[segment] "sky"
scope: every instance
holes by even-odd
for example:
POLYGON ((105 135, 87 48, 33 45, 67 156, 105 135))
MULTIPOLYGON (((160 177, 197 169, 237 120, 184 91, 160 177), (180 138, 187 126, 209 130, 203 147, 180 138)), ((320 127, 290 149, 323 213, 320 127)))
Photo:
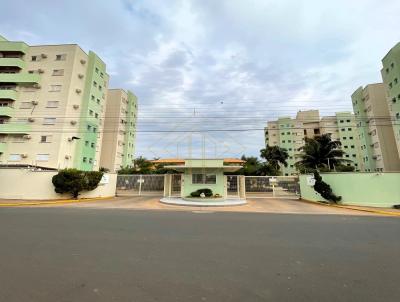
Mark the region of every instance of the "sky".
POLYGON ((360 86, 381 81, 381 59, 400 39, 399 22, 400 0, 338 0, 334 1, 304 0, 119 0, 76 1, 37 0, 33 1, 3 0, 0 22, 0 34, 11 40, 22 40, 30 45, 72 43, 78 44, 86 51, 93 50, 105 61, 110 78, 110 88, 129 89, 137 95, 139 104, 136 156, 155 157, 237 157, 243 154, 259 156, 259 149, 264 148, 264 131, 267 121, 283 116, 294 116, 297 110, 318 109, 323 116, 339 111, 351 111, 351 94, 360 86))

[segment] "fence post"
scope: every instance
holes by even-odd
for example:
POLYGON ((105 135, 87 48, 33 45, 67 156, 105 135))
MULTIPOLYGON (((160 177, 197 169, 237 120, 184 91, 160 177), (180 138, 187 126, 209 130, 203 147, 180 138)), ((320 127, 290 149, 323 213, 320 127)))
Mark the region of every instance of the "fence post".
POLYGON ((245 181, 245 177, 244 175, 240 175, 239 178, 239 198, 242 199, 246 199, 246 194, 245 181))
POLYGON ((172 183, 171 178, 171 174, 164 174, 164 197, 170 197, 171 195, 171 189, 172 183))
POLYGON ((228 196, 227 179, 227 177, 225 174, 224 177, 224 198, 226 199, 228 196))
POLYGON ((141 190, 143 179, 142 180, 142 175, 140 175, 139 178, 139 190, 138 195, 141 196, 141 190))

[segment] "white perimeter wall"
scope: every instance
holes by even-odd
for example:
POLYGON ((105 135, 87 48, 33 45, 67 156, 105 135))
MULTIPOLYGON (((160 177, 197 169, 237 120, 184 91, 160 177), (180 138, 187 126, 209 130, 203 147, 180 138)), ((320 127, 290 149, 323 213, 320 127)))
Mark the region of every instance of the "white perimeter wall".
MULTIPOLYGON (((61 199, 71 199, 71 195, 67 194, 59 194, 54 191, 54 187, 51 180, 53 176, 58 173, 55 171, 31 171, 27 169, 0 169, 0 199, 13 199, 36 200, 61 199)), ((100 184, 95 190, 87 192, 81 192, 78 198, 109 197, 115 197, 116 188, 117 174, 108 173, 109 181, 107 184, 100 184)))

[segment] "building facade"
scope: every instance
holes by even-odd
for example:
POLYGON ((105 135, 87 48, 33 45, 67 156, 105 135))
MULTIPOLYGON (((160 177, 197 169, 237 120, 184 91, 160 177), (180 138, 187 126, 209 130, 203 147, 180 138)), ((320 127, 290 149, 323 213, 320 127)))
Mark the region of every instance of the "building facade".
POLYGON ((385 85, 380 82, 375 84, 370 84, 364 87, 360 87, 351 95, 353 108, 357 123, 358 134, 361 147, 361 171, 369 172, 372 171, 400 171, 400 160, 396 144, 395 137, 390 117, 389 108, 386 97, 385 89, 385 85))
POLYGON ((138 108, 137 105, 137 97, 130 91, 127 92, 121 89, 109 89, 107 96, 107 104, 105 118, 103 139, 100 166, 108 169, 113 172, 118 170, 123 167, 132 167, 134 159, 136 134, 136 124, 138 108))
POLYGON ((342 144, 342 148, 345 152, 345 159, 349 160, 348 165, 354 166, 355 170, 360 170, 360 157, 359 153, 360 145, 358 138, 355 119, 353 114, 349 112, 340 112, 335 114, 335 116, 320 117, 318 110, 298 111, 296 118, 282 117, 275 121, 268 122, 265 131, 265 142, 266 146, 278 146, 287 150, 289 157, 287 161, 288 165, 287 167, 282 166, 281 168, 283 175, 294 175, 298 173, 294 164, 301 159, 299 150, 305 143, 305 138, 313 138, 320 135, 329 134, 333 140, 339 140, 342 144))
POLYGON ((76 168, 84 170, 95 170, 99 168, 102 145, 102 140, 108 85, 108 77, 105 63, 93 52, 86 53, 76 44, 60 45, 48 45, 30 46, 23 42, 8 41, 1 37, 0 44, 0 165, 34 165, 52 168, 76 168))
POLYGON ((398 158, 400 158, 400 41, 390 50, 382 60, 383 67, 381 71, 382 78, 386 88, 386 99, 388 104, 388 108, 393 129, 396 146, 398 154, 398 158))

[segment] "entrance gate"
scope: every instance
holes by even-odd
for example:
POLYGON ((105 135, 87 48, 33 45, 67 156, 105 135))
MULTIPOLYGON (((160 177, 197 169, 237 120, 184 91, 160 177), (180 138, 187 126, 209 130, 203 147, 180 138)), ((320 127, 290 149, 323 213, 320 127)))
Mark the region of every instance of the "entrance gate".
POLYGON ((164 175, 155 175, 153 174, 149 175, 117 175, 117 196, 140 196, 145 195, 158 196, 162 196, 164 191, 164 175))
POLYGON ((239 175, 227 175, 226 178, 226 194, 228 198, 239 198, 239 175))
POLYGON ((245 176, 245 185, 246 197, 251 198, 277 198, 296 199, 300 199, 300 189, 299 180, 298 176, 245 176))

